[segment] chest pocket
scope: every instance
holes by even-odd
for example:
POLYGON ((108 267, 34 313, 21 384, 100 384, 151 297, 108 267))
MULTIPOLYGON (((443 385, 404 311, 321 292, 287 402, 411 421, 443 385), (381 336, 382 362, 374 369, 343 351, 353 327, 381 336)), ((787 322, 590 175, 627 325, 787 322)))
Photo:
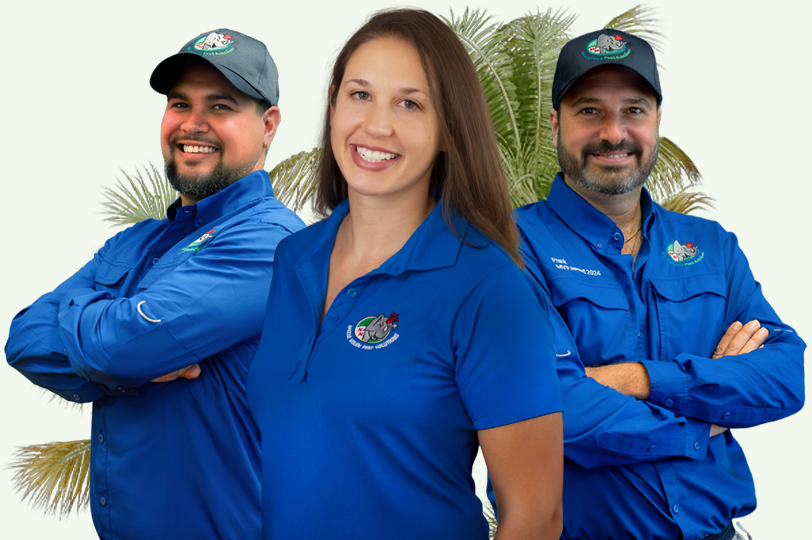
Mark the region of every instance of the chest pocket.
POLYGON ((120 293, 126 282, 127 276, 131 269, 131 267, 111 264, 107 262, 102 262, 99 266, 94 277, 97 291, 108 291, 114 294, 115 297, 119 297, 120 293))
POLYGON ((633 326, 630 315, 630 304, 625 291, 619 287, 597 287, 594 281, 589 282, 573 279, 562 279, 551 282, 552 300, 573 335, 582 357, 586 365, 600 365, 621 361, 630 354, 629 348, 635 342, 628 340, 633 326))
POLYGON ((155 282, 174 270, 182 264, 187 262, 190 257, 197 253, 190 251, 177 253, 173 250, 171 250, 158 260, 159 261, 150 268, 138 285, 139 290, 143 290, 148 288, 155 282))
POLYGON ((660 335, 661 358, 669 359, 680 353, 687 353, 708 356, 712 353, 722 333, 722 326, 725 315, 726 297, 726 284, 723 274, 707 274, 677 279, 651 278, 651 283, 656 304, 660 335))

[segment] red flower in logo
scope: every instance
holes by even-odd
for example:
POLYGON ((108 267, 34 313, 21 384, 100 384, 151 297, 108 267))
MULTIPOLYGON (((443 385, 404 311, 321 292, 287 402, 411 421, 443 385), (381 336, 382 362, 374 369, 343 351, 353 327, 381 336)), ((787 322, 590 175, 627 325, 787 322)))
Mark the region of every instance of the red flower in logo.
POLYGON ((393 312, 392 311, 389 317, 386 321, 387 324, 400 322, 399 321, 399 315, 393 312))

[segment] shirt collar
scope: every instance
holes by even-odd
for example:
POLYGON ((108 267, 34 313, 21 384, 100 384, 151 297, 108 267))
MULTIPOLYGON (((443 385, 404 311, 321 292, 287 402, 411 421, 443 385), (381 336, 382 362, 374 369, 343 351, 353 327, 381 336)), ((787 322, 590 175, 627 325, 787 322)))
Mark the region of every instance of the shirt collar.
MULTIPOLYGON (((410 237, 401 249, 370 274, 387 273, 395 277, 407 270, 418 271, 438 269, 455 265, 463 241, 447 226, 443 216, 442 201, 440 201, 410 237)), ((310 259, 315 251, 323 247, 328 243, 331 249, 340 224, 349 211, 349 201, 343 200, 325 221, 323 228, 312 248, 303 254, 300 260, 310 259)), ((459 235, 468 242, 477 245, 482 243, 481 239, 472 239, 468 229, 468 222, 460 216, 455 216, 452 220, 459 235)))
MULTIPOLYGON (((560 172, 555 178, 546 200, 548 206, 573 230, 598 250, 602 250, 611 243, 613 234, 619 230, 614 221, 593 206, 576 192, 565 182, 560 172)), ((641 195, 641 208, 643 219, 643 235, 647 237, 647 232, 654 217, 655 206, 647 190, 643 188, 641 195)))
MULTIPOLYGON (((194 204, 185 206, 201 223, 206 223, 242 208, 252 201, 274 196, 268 173, 262 169, 253 172, 228 186, 222 190, 203 199, 194 204)), ((183 206, 179 197, 167 210, 167 217, 170 223, 174 221, 177 214, 183 206)))

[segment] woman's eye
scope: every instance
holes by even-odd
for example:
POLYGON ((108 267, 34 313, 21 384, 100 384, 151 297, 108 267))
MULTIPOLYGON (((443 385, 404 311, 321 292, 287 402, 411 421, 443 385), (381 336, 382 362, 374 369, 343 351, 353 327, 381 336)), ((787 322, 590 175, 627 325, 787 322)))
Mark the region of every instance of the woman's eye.
POLYGON ((404 108, 409 109, 414 109, 418 108, 418 104, 416 102, 409 100, 404 100, 401 102, 404 108))
POLYGON ((364 91, 357 91, 352 94, 352 96, 360 100, 368 100, 370 97, 369 93, 368 93, 364 91))

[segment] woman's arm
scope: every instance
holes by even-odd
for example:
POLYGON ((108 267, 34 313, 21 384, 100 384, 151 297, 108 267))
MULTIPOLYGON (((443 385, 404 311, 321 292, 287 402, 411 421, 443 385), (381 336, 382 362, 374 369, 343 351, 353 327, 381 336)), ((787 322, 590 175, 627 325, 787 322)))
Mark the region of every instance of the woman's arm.
POLYGON ((496 538, 500 540, 533 539, 555 540, 560 537, 563 526, 562 492, 563 486, 563 428, 561 413, 553 413, 527 420, 497 427, 478 431, 479 442, 482 449, 499 509, 499 523, 496 538))

